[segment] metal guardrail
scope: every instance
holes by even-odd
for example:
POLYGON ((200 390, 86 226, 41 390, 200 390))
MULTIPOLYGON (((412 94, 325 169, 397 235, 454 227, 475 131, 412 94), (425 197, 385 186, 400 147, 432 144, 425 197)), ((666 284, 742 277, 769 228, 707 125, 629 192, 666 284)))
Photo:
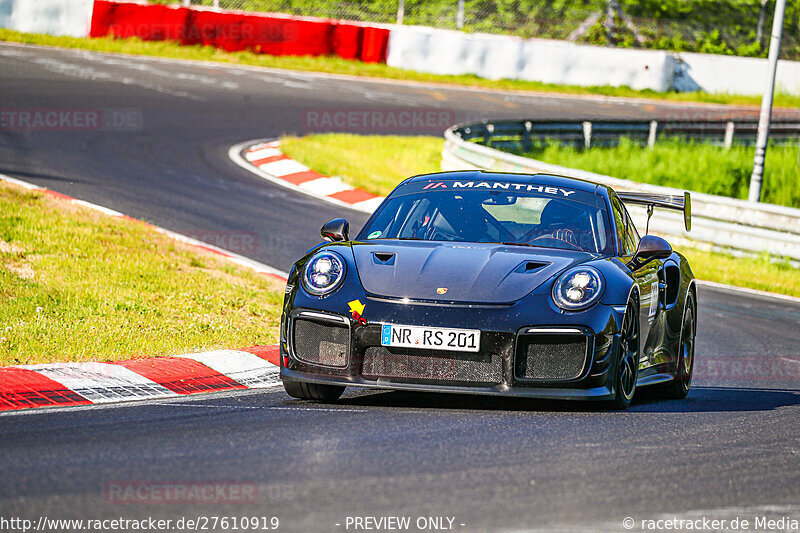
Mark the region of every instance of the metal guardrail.
MULTIPOLYGON (((676 213, 661 212, 651 220, 650 227, 652 231, 669 237, 673 244, 687 244, 713 250, 737 254, 749 254, 765 252, 776 257, 787 257, 795 267, 800 266, 800 209, 741 200, 692 192, 693 224, 691 234, 684 231, 682 215, 676 213)), ((531 173, 545 173, 569 176, 607 185, 619 191, 635 191, 674 195, 682 194, 684 190, 645 184, 552 164, 512 154, 498 149, 513 146, 524 149, 524 145, 546 135, 555 138, 562 134, 565 142, 584 142, 575 133, 575 123, 531 121, 522 120, 490 122, 454 126, 446 131, 441 165, 443 170, 461 170, 468 169, 531 173), (553 129, 546 129, 544 125, 551 125, 553 129)), ((598 131, 619 138, 622 131, 628 131, 621 126, 644 123, 614 122, 594 123, 591 128, 593 140, 598 131)), ((709 136, 696 138, 708 139, 720 132, 717 124, 711 127, 709 122, 705 129, 681 130, 682 135, 696 134, 709 136)), ((631 214, 639 227, 644 227, 646 212, 633 207, 631 214)), ((796 143, 800 138, 800 124, 786 124, 787 143, 793 131, 796 143)), ((584 130, 583 123, 577 123, 582 135, 584 130)))
MULTIPOLYGON (((755 145, 758 121, 748 120, 710 121, 640 121, 618 120, 590 121, 526 120, 507 121, 485 122, 456 127, 455 132, 466 140, 480 140, 484 145, 501 148, 511 146, 526 152, 538 143, 550 141, 587 147, 595 145, 608 146, 616 145, 623 136, 644 145, 653 146, 661 139, 675 139, 704 142, 729 148, 733 145, 755 145)), ((773 121, 770 130, 770 142, 776 144, 800 144, 800 121, 773 121)))

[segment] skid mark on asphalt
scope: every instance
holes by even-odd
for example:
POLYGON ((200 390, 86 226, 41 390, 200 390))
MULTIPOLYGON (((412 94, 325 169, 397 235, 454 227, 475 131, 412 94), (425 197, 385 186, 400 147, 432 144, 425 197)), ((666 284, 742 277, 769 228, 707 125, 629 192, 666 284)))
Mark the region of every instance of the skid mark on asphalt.
MULTIPOLYGON (((201 102, 207 99, 181 90, 175 90, 167 87, 126 76, 120 76, 111 72, 97 69, 91 66, 75 63, 64 58, 50 57, 45 57, 25 51, 2 49, 0 55, 17 58, 37 65, 50 72, 68 77, 91 81, 98 81, 118 83, 135 86, 160 93, 201 102)), ((79 60, 74 55, 72 59, 79 60)))
POLYGON ((217 87, 232 90, 238 90, 241 86, 236 82, 205 75, 190 73, 169 71, 153 67, 152 62, 143 62, 131 57, 119 58, 110 56, 100 55, 85 52, 81 52, 77 54, 83 59, 99 64, 132 70, 173 80, 174 79, 193 82, 208 86, 217 87))

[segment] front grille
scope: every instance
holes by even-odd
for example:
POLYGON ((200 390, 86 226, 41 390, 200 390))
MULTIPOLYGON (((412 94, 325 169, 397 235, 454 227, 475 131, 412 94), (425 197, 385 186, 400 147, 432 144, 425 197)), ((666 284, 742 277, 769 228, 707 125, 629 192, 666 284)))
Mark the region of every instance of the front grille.
POLYGON ((502 365, 501 356, 494 354, 490 355, 466 353, 456 355, 444 354, 420 354, 402 353, 396 350, 392 351, 384 347, 375 346, 365 349, 362 374, 367 379, 390 378, 429 381, 496 384, 502 382, 502 365))
POLYGON ((581 376, 585 367, 588 350, 588 337, 583 335, 569 334, 558 335, 540 334, 520 336, 517 348, 515 368, 515 374, 517 378, 531 380, 556 380, 560 381, 575 379, 581 376))
POLYGON ((339 325, 324 323, 300 317, 293 321, 292 349, 295 357, 299 359, 310 363, 327 366, 346 367, 348 359, 350 338, 349 329, 345 324, 339 325))

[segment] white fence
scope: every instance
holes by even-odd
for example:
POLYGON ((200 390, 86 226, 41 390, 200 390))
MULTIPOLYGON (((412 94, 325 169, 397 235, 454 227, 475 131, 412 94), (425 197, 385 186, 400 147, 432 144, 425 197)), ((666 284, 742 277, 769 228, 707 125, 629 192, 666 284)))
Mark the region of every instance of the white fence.
POLYGON ((6 28, 22 32, 39 33, 79 37, 88 36, 94 0, 0 0, 0 28, 6 28))
MULTIPOLYGON (((788 257, 793 263, 800 263, 800 209, 758 203, 692 192, 692 231, 688 234, 683 227, 682 214, 669 212, 660 212, 653 216, 650 226, 652 231, 669 237, 673 244, 688 243, 708 249, 746 253, 766 252, 774 256, 788 257)), ((574 177, 608 185, 619 191, 636 191, 675 195, 682 194, 682 190, 639 183, 552 164, 507 153, 463 139, 453 127, 445 132, 445 143, 442 155, 442 170, 459 170, 470 169, 530 173, 547 173, 574 177)), ((646 216, 643 210, 632 209, 632 214, 638 227, 644 227, 646 216)))
MULTIPOLYGON (((666 91, 674 88, 683 91, 701 90, 712 93, 759 94, 763 93, 767 65, 765 59, 702 54, 616 48, 582 45, 561 41, 537 39, 525 40, 510 36, 475 34, 418 26, 392 26, 389 40, 387 64, 395 67, 438 74, 472 74, 492 79, 518 79, 548 83, 585 86, 606 85, 666 91)), ((779 61, 777 84, 780 91, 800 95, 800 62, 779 61)))

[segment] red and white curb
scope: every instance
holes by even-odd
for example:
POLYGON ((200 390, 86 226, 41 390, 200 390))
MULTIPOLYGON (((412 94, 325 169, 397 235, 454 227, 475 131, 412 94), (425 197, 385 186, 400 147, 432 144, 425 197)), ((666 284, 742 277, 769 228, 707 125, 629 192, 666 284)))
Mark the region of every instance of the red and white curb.
MULTIPOLYGON (((233 350, 221 350, 154 358, 145 358, 113 362, 57 363, 0 367, 0 411, 16 410, 37 407, 83 405, 171 397, 181 395, 224 390, 273 387, 280 384, 279 373, 279 352, 277 346, 262 346, 233 350)), ((289 274, 272 267, 190 237, 143 222, 111 209, 81 200, 8 176, 0 174, 0 180, 96 211, 105 215, 145 225, 175 240, 218 255, 229 261, 285 282, 289 274)))
POLYGON ((98 404, 173 397, 198 393, 240 389, 271 388, 279 385, 279 346, 262 346, 235 350, 221 350, 165 357, 136 359, 107 363, 95 362, 24 365, 0 368, 0 411, 18 410, 30 408, 98 404))
POLYGON ((286 156, 279 148, 279 141, 248 141, 229 148, 229 156, 232 161, 241 167, 263 178, 280 185, 321 199, 338 205, 348 207, 362 212, 371 213, 380 205, 384 198, 346 184, 338 177, 325 176, 286 156))

